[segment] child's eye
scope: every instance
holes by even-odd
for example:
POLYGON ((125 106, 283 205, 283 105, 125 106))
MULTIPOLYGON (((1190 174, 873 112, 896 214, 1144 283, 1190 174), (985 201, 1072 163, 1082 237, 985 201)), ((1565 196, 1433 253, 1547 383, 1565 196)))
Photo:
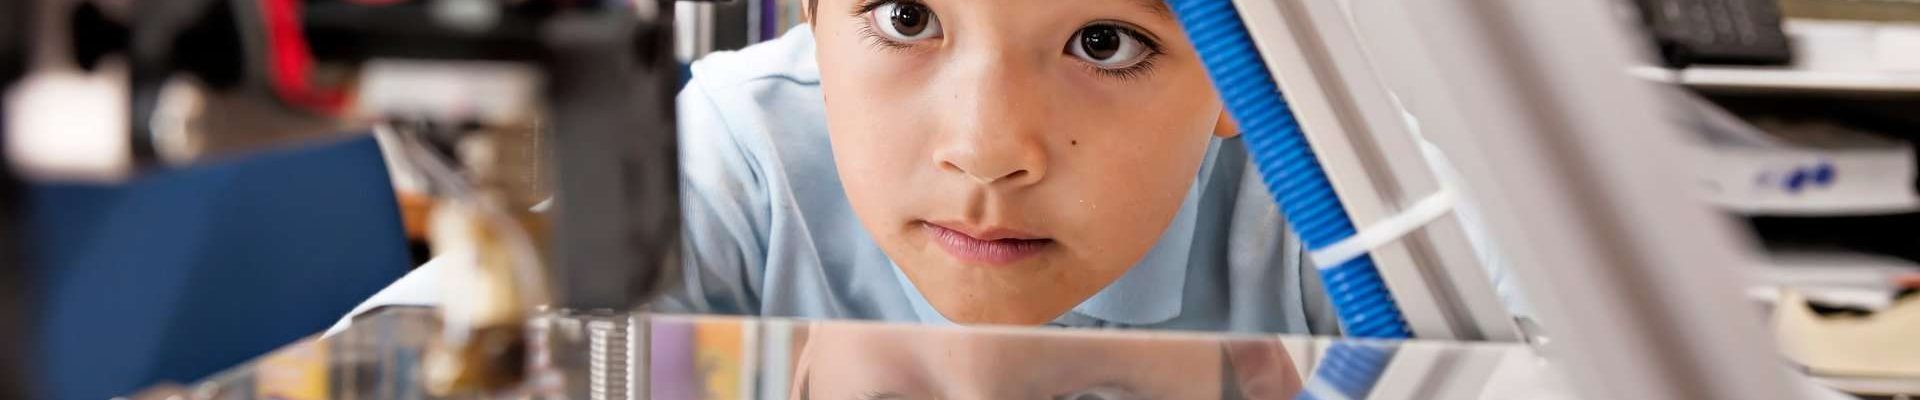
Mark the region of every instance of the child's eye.
POLYGON ((891 1, 877 4, 868 12, 871 23, 886 39, 900 43, 916 42, 941 36, 943 34, 940 22, 936 14, 924 4, 909 2, 891 1))
POLYGON ((1154 50, 1151 44, 1142 40, 1141 34, 1131 29, 1113 25, 1098 24, 1084 27, 1073 35, 1068 44, 1068 53, 1103 70, 1124 70, 1141 64, 1151 56, 1154 50))

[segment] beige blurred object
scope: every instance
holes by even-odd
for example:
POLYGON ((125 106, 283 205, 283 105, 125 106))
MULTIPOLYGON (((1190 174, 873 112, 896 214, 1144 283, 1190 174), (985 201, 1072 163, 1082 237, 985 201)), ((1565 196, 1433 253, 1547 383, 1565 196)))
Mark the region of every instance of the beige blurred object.
POLYGON ((418 165, 427 166, 433 181, 450 188, 432 209, 428 231, 436 257, 456 259, 452 264, 472 267, 444 269, 445 299, 441 306, 446 329, 427 354, 424 374, 430 392, 442 396, 503 390, 527 381, 532 339, 525 324, 538 308, 551 302, 546 281, 546 217, 529 209, 547 196, 539 167, 544 148, 540 146, 537 125, 528 121, 486 128, 463 135, 455 145, 462 171, 454 174, 445 161, 427 151, 408 151, 418 165))
MULTIPOLYGON (((538 346, 526 323, 540 307, 551 304, 547 216, 532 209, 551 196, 548 146, 534 97, 540 87, 535 69, 514 63, 386 60, 372 63, 355 78, 353 114, 367 117, 390 116, 372 129, 390 168, 410 234, 424 235, 437 261, 458 267, 440 270, 444 298, 440 303, 444 330, 425 353, 422 375, 430 393, 440 396, 493 392, 517 386, 531 377, 529 353, 538 346)), ((248 143, 231 143, 235 149, 253 145, 248 143)), ((299 122, 294 119, 276 118, 276 122, 299 122)))
POLYGON ((1897 301, 1890 307, 1867 316, 1821 316, 1809 307, 1807 298, 1798 292, 1787 290, 1774 310, 1775 329, 1782 349, 1789 357, 1818 376, 1846 376, 1920 379, 1920 327, 1920 295, 1897 301))
POLYGON ((123 63, 114 62, 101 66, 102 73, 86 74, 71 70, 36 71, 5 92, 5 135, 7 158, 15 169, 32 178, 112 182, 131 176, 130 147, 127 137, 129 106, 123 99, 127 96, 123 63))
POLYGON ((530 250, 518 244, 525 243, 526 232, 516 232, 522 225, 500 221, 502 217, 454 199, 435 206, 431 220, 431 239, 438 256, 458 260, 457 264, 471 268, 450 268, 442 271, 447 297, 441 306, 447 329, 430 348, 424 363, 427 387, 435 394, 444 395, 497 390, 517 384, 525 377, 527 347, 531 345, 524 329, 525 322, 532 314, 534 306, 546 302, 545 283, 538 280, 541 275, 528 276, 526 262, 538 263, 539 256, 526 254, 530 250))

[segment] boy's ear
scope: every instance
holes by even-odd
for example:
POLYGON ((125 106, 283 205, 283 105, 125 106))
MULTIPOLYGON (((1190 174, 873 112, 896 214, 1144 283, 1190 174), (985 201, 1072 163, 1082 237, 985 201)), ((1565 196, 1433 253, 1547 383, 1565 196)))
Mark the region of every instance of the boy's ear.
POLYGON ((1230 115, 1224 110, 1222 110, 1216 123, 1213 133, 1215 136, 1223 139, 1237 137, 1240 133, 1239 128, 1230 115))

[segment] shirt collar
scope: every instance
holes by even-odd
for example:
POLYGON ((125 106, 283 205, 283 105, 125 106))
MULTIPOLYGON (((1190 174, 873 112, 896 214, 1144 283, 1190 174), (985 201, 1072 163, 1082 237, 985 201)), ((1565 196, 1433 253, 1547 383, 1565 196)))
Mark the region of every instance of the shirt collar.
POLYGON ((927 325, 948 326, 956 325, 930 305, 930 303, 921 293, 909 278, 904 273, 897 264, 893 264, 892 269, 895 276, 903 290, 920 322, 927 325))
MULTIPOLYGON (((1069 312, 1105 322, 1127 325, 1146 325, 1164 322, 1177 317, 1182 310, 1187 273, 1199 212, 1200 195, 1210 180, 1221 141, 1216 139, 1210 143, 1200 171, 1175 217, 1158 241, 1145 257, 1120 278, 1069 312)), ((931 305, 898 266, 894 265, 894 272, 921 323, 937 325, 955 325, 931 305)))
POLYGON ((818 82, 820 78, 813 31, 809 24, 800 24, 789 29, 780 40, 791 40, 801 42, 801 46, 791 46, 794 52, 790 56, 796 60, 793 78, 803 82, 818 82))

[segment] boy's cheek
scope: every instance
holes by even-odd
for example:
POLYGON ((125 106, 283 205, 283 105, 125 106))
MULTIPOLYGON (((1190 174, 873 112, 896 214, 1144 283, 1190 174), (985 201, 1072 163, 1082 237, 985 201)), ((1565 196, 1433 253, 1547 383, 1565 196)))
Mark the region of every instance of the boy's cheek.
POLYGON ((1090 181, 1084 183, 1091 190, 1111 189, 1119 197, 1162 197, 1170 194, 1185 195, 1196 176, 1212 138, 1214 121, 1218 120, 1217 112, 1201 107, 1183 107, 1191 110, 1140 111, 1107 115, 1103 122, 1075 134, 1066 151, 1057 158, 1063 163, 1060 170, 1071 172, 1075 178, 1090 181), (1132 117, 1140 115, 1152 116, 1148 118, 1132 117), (1116 188, 1132 188, 1121 192, 1116 188))

